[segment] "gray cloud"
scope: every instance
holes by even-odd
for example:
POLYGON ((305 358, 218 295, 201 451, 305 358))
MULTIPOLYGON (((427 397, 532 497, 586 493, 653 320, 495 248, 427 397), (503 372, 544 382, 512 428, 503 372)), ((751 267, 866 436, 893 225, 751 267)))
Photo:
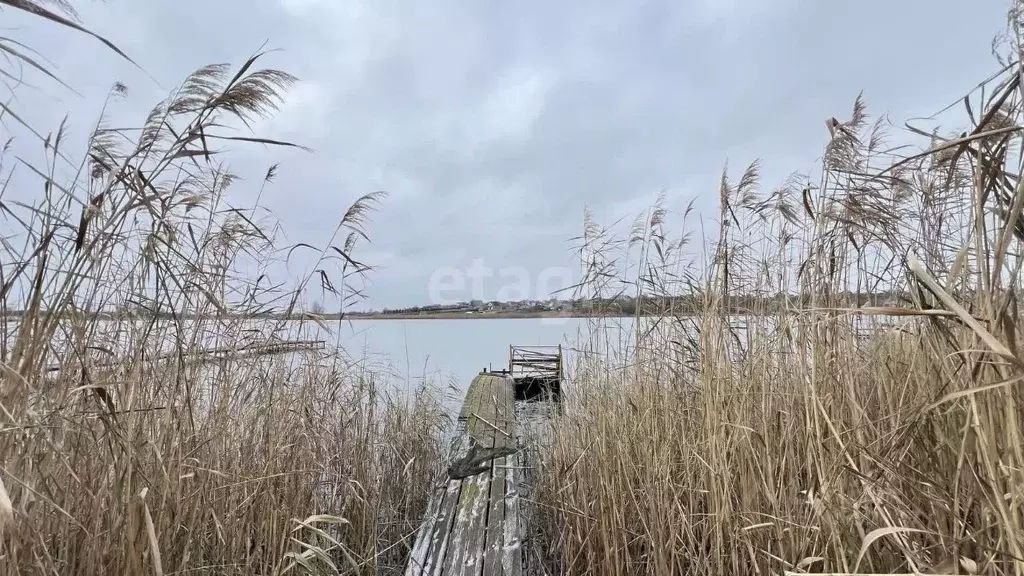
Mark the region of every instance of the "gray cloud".
MULTIPOLYGON (((138 122, 147 108, 190 71, 209 62, 241 61, 264 42, 281 49, 266 61, 301 78, 279 117, 260 126, 264 135, 299 141, 317 152, 237 149, 231 167, 255 181, 272 161, 281 161, 280 178, 263 200, 281 219, 290 241, 322 242, 350 201, 378 188, 391 193, 371 224, 373 245, 364 247, 363 258, 382 267, 369 288, 373 306, 403 306, 425 301, 431 272, 441 266, 467 267, 478 257, 491 267, 523 266, 534 272, 571 263, 566 240, 579 232, 584 203, 603 221, 630 216, 666 189, 670 206, 680 210, 692 197, 705 219, 714 216, 717 178, 726 159, 737 170, 758 156, 764 159, 766 185, 778 184, 790 171, 811 169, 825 142, 824 117, 846 117, 856 93, 864 89, 874 113, 890 112, 895 119, 930 113, 952 101, 993 68, 988 41, 1003 26, 1007 1, 976 0, 969 5, 951 0, 852 1, 650 0, 596 4, 589 2, 430 2, 331 0, 133 2, 114 0, 82 5, 83 21, 127 50, 160 85, 109 54, 94 41, 25 20, 23 36, 47 43, 47 53, 83 97, 53 96, 32 102, 32 120, 53 125, 70 109, 81 140, 113 80, 125 80, 134 92, 118 113, 138 122)), ((254 193, 240 185, 236 199, 242 203, 254 193)))

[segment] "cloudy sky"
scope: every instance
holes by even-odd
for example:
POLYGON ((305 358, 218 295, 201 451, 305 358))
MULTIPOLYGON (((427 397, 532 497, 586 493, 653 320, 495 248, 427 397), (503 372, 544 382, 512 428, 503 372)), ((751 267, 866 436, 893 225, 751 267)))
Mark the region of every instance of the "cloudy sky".
MULTIPOLYGON (((680 211, 692 198, 706 229, 713 229, 717 179, 726 160, 737 170, 756 158, 763 160, 765 186, 779 184, 791 171, 812 169, 826 140, 825 117, 845 118, 857 93, 863 89, 874 114, 886 112, 895 120, 930 114, 953 101, 994 69, 989 42, 1003 28, 1008 0, 661 0, 540 2, 347 0, 85 0, 76 4, 84 24, 115 42, 142 66, 144 75, 87 37, 3 10, 12 37, 39 48, 80 96, 52 87, 22 95, 21 107, 36 126, 55 126, 70 112, 72 137, 83 143, 113 81, 124 81, 132 92, 118 113, 139 119, 190 71, 209 62, 241 63, 264 43, 279 49, 265 61, 301 78, 277 118, 258 127, 262 136, 299 141, 316 153, 239 147, 231 156, 231 167, 249 181, 235 186, 235 201, 245 204, 270 162, 281 162, 279 178, 262 200, 281 220, 287 242, 323 243, 347 205, 363 193, 385 189, 390 195, 370 223, 372 245, 361 247, 361 258, 375 266, 366 307, 398 307, 430 301, 431 277, 442 269, 468 270, 475 260, 497 272, 483 287, 483 297, 545 297, 537 278, 573 264, 569 239, 580 232, 584 204, 604 223, 637 214, 665 190, 670 207, 680 211), (533 284, 528 295, 509 292, 496 270, 518 266, 533 284)), ((474 296, 469 286, 446 296, 469 299, 474 296)))

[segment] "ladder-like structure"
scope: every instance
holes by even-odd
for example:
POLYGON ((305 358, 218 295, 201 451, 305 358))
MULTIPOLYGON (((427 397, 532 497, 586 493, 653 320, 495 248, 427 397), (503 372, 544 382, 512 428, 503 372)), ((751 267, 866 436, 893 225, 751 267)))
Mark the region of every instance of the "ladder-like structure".
POLYGON ((515 382, 516 400, 530 400, 541 397, 557 400, 560 395, 563 376, 562 349, 561 345, 547 346, 522 346, 510 345, 509 350, 509 373, 515 382))

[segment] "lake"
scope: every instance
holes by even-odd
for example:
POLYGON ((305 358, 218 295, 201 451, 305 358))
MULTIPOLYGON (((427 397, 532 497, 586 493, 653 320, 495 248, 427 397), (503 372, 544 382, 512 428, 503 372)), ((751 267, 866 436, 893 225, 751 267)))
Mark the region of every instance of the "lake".
MULTIPOLYGON (((341 348, 357 370, 361 367, 377 376, 386 373, 388 384, 398 389, 411 390, 426 382, 445 388, 456 395, 465 390, 475 375, 485 368, 502 369, 508 366, 509 345, 562 345, 567 373, 571 379, 579 348, 609 353, 622 359, 633 347, 635 324, 633 318, 499 318, 495 319, 430 319, 350 320, 329 322, 327 332, 310 322, 285 322, 280 337, 288 338, 325 340, 329 352, 341 348)), ((249 339, 262 341, 273 322, 264 320, 230 321, 224 332, 208 341, 207 347, 239 346, 249 339)), ((100 334, 108 331, 99 329, 92 340, 112 349, 125 347, 127 332, 123 323, 114 334, 100 334)), ((856 322, 877 327, 884 319, 859 317, 856 322)), ((744 326, 745 318, 737 316, 729 319, 735 327, 744 326)), ((16 329, 16 323, 7 322, 9 334, 16 329)), ((60 347, 60 342, 50 342, 53 347, 60 347)), ((59 331, 55 340, 62 339, 59 331)), ((204 335, 198 339, 207 342, 204 335)))
MULTIPOLYGON (((377 374, 388 372, 391 384, 399 388, 411 389, 424 381, 459 389, 467 388, 472 378, 484 368, 507 369, 509 345, 562 345, 568 369, 573 349, 580 341, 587 342, 596 334, 605 334, 608 339, 621 345, 622 338, 632 334, 633 318, 499 318, 495 319, 431 319, 349 320, 328 322, 326 331, 309 322, 286 322, 279 334, 282 338, 326 341, 328 352, 340 347, 353 363, 377 374)), ((261 341, 276 322, 265 320, 248 320, 240 322, 232 320, 217 336, 200 336, 204 347, 213 348, 261 341)), ((127 324, 101 322, 93 333, 92 344, 113 350, 124 349, 132 338, 127 324)), ((12 344, 18 327, 17 321, 9 320, 5 323, 8 347, 12 344)), ((61 349, 66 333, 59 329, 50 345, 61 349)), ((160 347, 168 351, 174 343, 165 340, 160 347)), ((149 323, 139 320, 139 327, 149 323)))
POLYGON ((518 319, 431 320, 358 320, 332 325, 332 331, 336 331, 341 346, 354 358, 360 358, 378 368, 388 367, 396 379, 412 387, 424 379, 465 388, 476 374, 484 368, 502 369, 508 366, 509 345, 562 345, 567 357, 582 338, 589 339, 592 329, 600 323, 602 332, 610 334, 617 342, 620 336, 630 333, 633 320, 629 318, 602 319, 564 318, 526 318, 518 319))

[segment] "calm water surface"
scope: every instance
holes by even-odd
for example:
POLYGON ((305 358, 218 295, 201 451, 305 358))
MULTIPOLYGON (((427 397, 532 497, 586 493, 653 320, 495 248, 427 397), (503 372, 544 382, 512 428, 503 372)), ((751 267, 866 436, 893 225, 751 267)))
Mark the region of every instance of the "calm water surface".
MULTIPOLYGON (((411 386, 427 378, 441 383, 465 387, 482 368, 507 368, 510 345, 562 345, 568 356, 582 337, 588 337, 590 325, 586 319, 546 318, 521 319, 447 320, 359 320, 331 326, 337 333, 337 340, 350 356, 363 359, 378 367, 387 366, 396 378, 411 386)), ((630 319, 623 319, 620 323, 629 323, 630 319)))
MULTIPOLYGON (((562 345, 568 359, 577 343, 588 341, 595 332, 612 334, 613 341, 632 332, 632 319, 525 318, 513 319, 346 320, 341 322, 329 322, 325 331, 311 322, 287 322, 277 334, 280 339, 324 340, 329 351, 340 348, 353 363, 377 374, 387 372, 393 384, 408 388, 426 380, 436 384, 465 388, 476 374, 486 367, 499 370, 508 366, 509 345, 562 345)), ((208 349, 263 341, 277 323, 261 320, 236 324, 216 337, 216 326, 200 338, 208 349)), ((124 323, 100 323, 90 336, 92 344, 112 350, 124 349, 128 344, 132 330, 124 323)), ((3 339, 9 348, 13 343, 19 326, 17 321, 6 321, 3 326, 8 337, 3 339)), ((52 349, 61 349, 69 334, 59 329, 50 343, 52 349)), ((174 346, 173 341, 167 341, 159 346, 168 351, 174 346)))
MULTIPOLYGON (((351 362, 378 376, 385 372, 390 385, 408 390, 426 382, 458 392, 466 389, 474 376, 484 368, 501 369, 507 367, 509 345, 562 345, 570 378, 577 348, 608 350, 621 354, 631 348, 635 330, 632 318, 527 318, 517 319, 348 320, 341 322, 330 322, 326 332, 311 323, 287 323, 280 337, 325 340, 329 350, 340 348, 351 362)), ((236 337, 223 336, 210 346, 237 345, 248 331, 265 333, 267 321, 253 321, 252 330, 240 325, 236 337)), ((11 337, 16 329, 16 323, 7 322, 5 326, 11 337)), ((112 349, 120 347, 112 341, 108 344, 112 349)), ((51 342, 52 346, 59 347, 59 342, 51 342)))

